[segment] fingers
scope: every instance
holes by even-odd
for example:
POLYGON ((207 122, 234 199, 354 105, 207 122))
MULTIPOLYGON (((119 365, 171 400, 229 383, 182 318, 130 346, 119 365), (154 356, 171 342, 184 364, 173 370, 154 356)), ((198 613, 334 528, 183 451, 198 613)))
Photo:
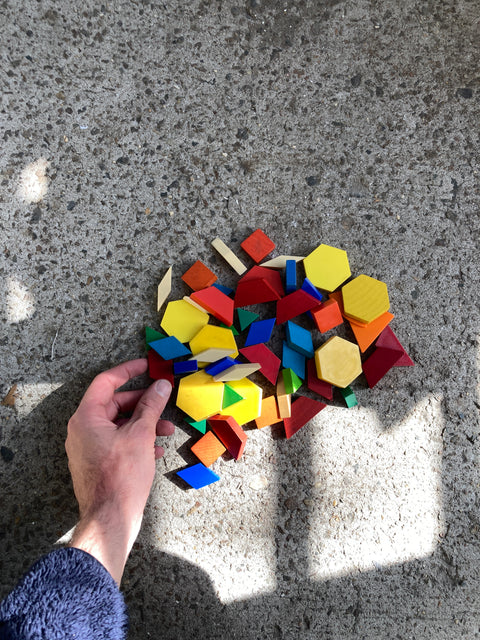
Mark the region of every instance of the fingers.
POLYGON ((116 392, 113 397, 111 404, 107 408, 107 417, 112 420, 120 413, 128 413, 134 410, 139 400, 145 391, 145 389, 134 390, 121 392, 116 392))
POLYGON ((171 394, 172 388, 171 384, 166 380, 158 380, 146 390, 138 401, 132 416, 132 422, 143 421, 155 432, 156 426, 171 394))
POLYGON ((172 422, 165 420, 158 420, 156 427, 156 436, 169 436, 174 434, 175 428, 174 424, 172 422))
POLYGON ((165 452, 163 447, 155 445, 155 459, 159 459, 163 456, 165 452))
POLYGON ((103 405, 106 401, 110 402, 112 396, 116 389, 120 387, 133 378, 146 372, 148 368, 148 362, 146 358, 134 360, 125 362, 109 370, 103 372, 96 376, 87 391, 84 397, 86 399, 96 401, 103 405))

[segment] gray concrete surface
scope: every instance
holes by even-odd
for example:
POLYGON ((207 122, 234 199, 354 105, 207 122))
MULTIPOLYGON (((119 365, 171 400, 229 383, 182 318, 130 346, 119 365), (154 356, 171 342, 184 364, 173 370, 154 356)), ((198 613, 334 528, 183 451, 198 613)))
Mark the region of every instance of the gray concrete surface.
POLYGON ((184 294, 179 277, 197 257, 203 260, 228 284, 236 279, 209 246, 216 234, 236 249, 252 228, 261 227, 276 241, 279 253, 305 254, 322 242, 347 249, 354 273, 366 273, 389 283, 395 330, 418 366, 390 372, 373 392, 355 382, 360 408, 347 410, 337 401, 288 443, 274 430, 251 431, 244 461, 218 461, 222 481, 200 492, 182 491, 170 477, 182 465, 194 434, 181 422, 159 466, 143 529, 125 571, 124 589, 131 613, 131 638, 270 638, 455 639, 480 637, 479 588, 478 354, 479 104, 480 7, 476 0, 403 1, 340 0, 286 2, 269 0, 62 2, 0 2, 1 139, 0 374, 2 399, 16 383, 15 406, 0 406, 0 597, 7 593, 23 570, 75 525, 76 511, 63 448, 66 422, 92 376, 104 367, 143 354, 143 325, 157 323, 154 288, 168 265, 174 263, 175 296, 184 294))

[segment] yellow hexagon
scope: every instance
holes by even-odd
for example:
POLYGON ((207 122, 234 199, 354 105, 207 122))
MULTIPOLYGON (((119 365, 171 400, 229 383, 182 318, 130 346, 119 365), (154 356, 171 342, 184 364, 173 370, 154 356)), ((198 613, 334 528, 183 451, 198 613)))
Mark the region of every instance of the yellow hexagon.
POLYGON ((209 318, 208 314, 199 310, 184 300, 177 300, 168 303, 161 324, 161 326, 168 335, 176 337, 181 343, 189 342, 199 332, 201 328, 208 324, 209 318))
POLYGON ((362 373, 362 367, 359 347, 353 343, 335 335, 315 351, 315 362, 318 377, 323 380, 331 384, 341 388, 345 388, 362 373))
POLYGON ((190 341, 190 349, 194 355, 211 348, 226 349, 230 349, 231 353, 230 357, 234 358, 239 355, 234 335, 230 329, 220 327, 212 325, 205 325, 190 341))
POLYGON ((351 274, 347 255, 346 251, 328 245, 322 244, 306 257, 303 262, 307 278, 317 287, 326 291, 331 292, 341 285, 351 274))
POLYGON ((366 275, 360 275, 342 288, 342 292, 344 309, 345 314, 358 322, 367 324, 378 318, 379 316, 388 311, 390 306, 387 285, 383 282, 366 275))
POLYGON ((186 413, 195 421, 200 421, 219 413, 221 411, 223 403, 224 385, 222 382, 214 382, 211 376, 203 371, 199 371, 181 379, 179 385, 176 404, 180 409, 186 413))
POLYGON ((240 426, 259 417, 261 413, 262 389, 247 378, 229 382, 228 385, 244 398, 220 412, 221 415, 232 416, 240 426))

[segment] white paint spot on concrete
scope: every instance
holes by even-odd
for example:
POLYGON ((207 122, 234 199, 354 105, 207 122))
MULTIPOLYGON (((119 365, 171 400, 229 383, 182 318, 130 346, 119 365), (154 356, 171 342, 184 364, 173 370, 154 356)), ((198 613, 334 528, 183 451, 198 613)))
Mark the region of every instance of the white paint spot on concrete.
POLYGON ((33 296, 26 286, 16 278, 10 277, 7 281, 7 298, 6 302, 7 310, 7 321, 9 324, 13 324, 21 322, 31 317, 35 310, 35 304, 33 296))
POLYGON ((18 196, 27 203, 37 203, 41 201, 47 193, 49 181, 46 172, 50 163, 43 157, 27 165, 20 175, 18 191, 18 196))

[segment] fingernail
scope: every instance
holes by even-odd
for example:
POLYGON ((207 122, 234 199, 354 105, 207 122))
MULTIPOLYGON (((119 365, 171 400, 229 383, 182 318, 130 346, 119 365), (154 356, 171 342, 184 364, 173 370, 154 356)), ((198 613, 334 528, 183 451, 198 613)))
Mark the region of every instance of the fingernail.
POLYGON ((155 389, 158 394, 163 397, 167 397, 171 394, 172 386, 168 380, 158 380, 155 385, 155 389))

